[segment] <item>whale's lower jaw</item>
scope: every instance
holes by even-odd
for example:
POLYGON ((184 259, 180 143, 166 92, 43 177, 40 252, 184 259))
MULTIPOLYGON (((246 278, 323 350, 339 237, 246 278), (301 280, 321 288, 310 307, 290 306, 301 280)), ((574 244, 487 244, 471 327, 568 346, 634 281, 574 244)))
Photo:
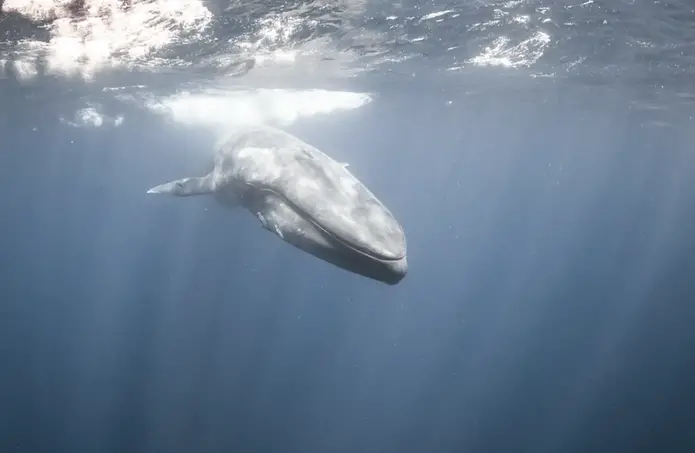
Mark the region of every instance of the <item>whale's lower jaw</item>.
POLYGON ((306 236, 301 236, 283 233, 282 239, 303 251, 345 270, 375 280, 391 285, 395 285, 402 281, 408 271, 407 256, 399 260, 388 261, 373 258, 348 247, 330 237, 326 238, 332 246, 326 247, 312 240, 307 240, 306 236))

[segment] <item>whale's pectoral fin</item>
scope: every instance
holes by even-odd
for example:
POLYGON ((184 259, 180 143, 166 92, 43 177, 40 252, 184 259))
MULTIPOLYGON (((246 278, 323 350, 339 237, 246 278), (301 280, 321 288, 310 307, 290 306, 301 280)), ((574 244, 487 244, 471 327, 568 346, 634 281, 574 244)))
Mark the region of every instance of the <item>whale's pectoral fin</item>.
POLYGON ((209 194, 213 192, 212 179, 211 175, 201 177, 190 177, 172 181, 159 185, 148 190, 147 193, 152 194, 168 194, 178 196, 187 196, 209 194))
POLYGON ((260 222, 263 227, 267 230, 278 235, 280 238, 284 239, 284 236, 278 225, 273 222, 269 221, 261 212, 257 212, 256 215, 260 222))
POLYGON ((268 229, 268 223, 266 219, 262 213, 261 212, 257 212, 256 215, 260 222, 263 227, 264 228, 268 229))

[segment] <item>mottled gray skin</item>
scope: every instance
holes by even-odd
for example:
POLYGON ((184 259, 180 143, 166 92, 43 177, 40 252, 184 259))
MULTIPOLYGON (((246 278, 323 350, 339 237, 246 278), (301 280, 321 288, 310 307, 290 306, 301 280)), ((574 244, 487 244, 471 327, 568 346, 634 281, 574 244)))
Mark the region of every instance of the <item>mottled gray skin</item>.
POLYGON ((347 170, 346 165, 336 162, 316 148, 281 130, 264 126, 256 126, 231 135, 217 148, 213 170, 207 176, 187 178, 166 183, 149 190, 148 193, 164 193, 179 196, 211 194, 220 202, 227 205, 244 207, 257 216, 263 227, 300 249, 346 270, 389 284, 399 283, 407 273, 406 242, 403 228, 386 207, 359 181, 347 170))

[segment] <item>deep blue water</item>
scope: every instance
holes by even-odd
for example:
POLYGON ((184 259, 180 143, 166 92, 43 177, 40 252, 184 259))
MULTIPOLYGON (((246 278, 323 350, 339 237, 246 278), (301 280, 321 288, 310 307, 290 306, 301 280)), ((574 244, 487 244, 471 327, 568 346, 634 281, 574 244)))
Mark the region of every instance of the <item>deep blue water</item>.
MULTIPOLYGON (((331 86, 377 93, 373 102, 355 110, 301 119, 284 128, 341 160, 396 214, 407 233, 410 271, 394 288, 353 275, 297 251, 259 227, 252 215, 218 207, 209 200, 150 198, 144 191, 163 181, 203 171, 207 163, 196 150, 212 148, 214 136, 132 108, 120 128, 72 128, 57 120, 78 82, 49 79, 24 86, 11 78, 0 81, 0 452, 438 452, 689 452, 694 450, 695 348, 695 139, 691 83, 683 76, 689 63, 668 55, 662 72, 649 74, 631 60, 612 73, 598 56, 574 77, 532 77, 533 69, 487 67, 448 72, 451 62, 428 69, 420 60, 346 80, 330 79, 331 86), (65 89, 53 104, 48 101, 47 87, 65 89)), ((672 20, 654 28, 679 30, 663 48, 684 44, 692 22, 672 20)), ((557 68, 562 58, 550 52, 538 64, 557 68)), ((452 36, 466 43, 464 27, 452 36)), ((654 13, 650 2, 639 17, 654 13)))

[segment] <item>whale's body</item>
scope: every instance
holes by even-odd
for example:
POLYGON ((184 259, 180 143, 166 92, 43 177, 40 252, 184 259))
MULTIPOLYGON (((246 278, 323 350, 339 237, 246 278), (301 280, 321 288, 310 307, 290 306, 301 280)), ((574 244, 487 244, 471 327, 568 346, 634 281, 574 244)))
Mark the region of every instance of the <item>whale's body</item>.
POLYGON ((390 284, 398 283, 407 274, 406 242, 403 228, 387 208, 342 164, 335 161, 321 151, 286 132, 266 126, 256 126, 231 135, 217 148, 213 170, 206 176, 169 182, 151 189, 148 193, 166 193, 182 196, 211 193, 222 203, 242 206, 257 216, 264 227, 300 249, 349 271, 390 284))

